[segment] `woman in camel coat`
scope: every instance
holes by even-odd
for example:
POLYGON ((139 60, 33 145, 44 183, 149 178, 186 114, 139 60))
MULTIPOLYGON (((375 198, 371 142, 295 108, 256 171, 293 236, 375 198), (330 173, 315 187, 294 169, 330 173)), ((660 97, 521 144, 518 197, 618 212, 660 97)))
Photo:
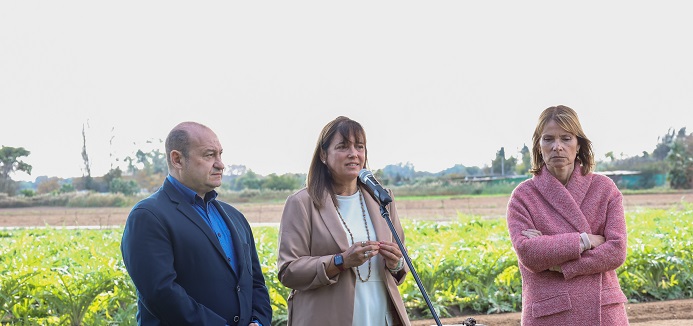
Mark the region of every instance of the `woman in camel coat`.
MULTIPOLYGON (((358 179, 359 172, 367 165, 365 132, 359 123, 344 117, 339 117, 325 126, 318 140, 308 174, 307 187, 288 197, 281 220, 279 233, 278 276, 281 283, 292 290, 288 300, 288 325, 410 325, 409 320, 397 286, 403 283, 408 271, 403 261, 402 255, 385 220, 381 217, 379 205, 358 179)), ((405 239, 393 202, 386 206, 400 239, 405 239)))
POLYGON ((532 167, 533 178, 518 185, 511 196, 508 207, 507 222, 513 246, 517 254, 522 278, 522 324, 526 326, 547 325, 628 325, 624 304, 627 300, 620 287, 615 270, 625 262, 627 247, 627 235, 621 193, 610 179, 604 176, 591 173, 594 159, 590 140, 585 136, 576 114, 572 109, 564 106, 547 108, 541 115, 533 136, 532 167))

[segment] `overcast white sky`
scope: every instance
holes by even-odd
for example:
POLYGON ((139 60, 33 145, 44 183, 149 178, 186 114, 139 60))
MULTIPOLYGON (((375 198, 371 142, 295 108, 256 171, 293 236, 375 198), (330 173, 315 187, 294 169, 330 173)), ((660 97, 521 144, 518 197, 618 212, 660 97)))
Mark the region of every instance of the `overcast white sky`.
POLYGON ((145 141, 163 139, 176 123, 192 119, 214 128, 225 148, 224 164, 243 164, 260 174, 305 172, 320 129, 330 120, 342 114, 362 123, 367 132, 371 169, 409 161, 420 171, 436 172, 457 164, 482 166, 489 163, 502 146, 510 156, 529 143, 539 113, 548 106, 563 104, 575 108, 600 160, 607 151, 633 156, 652 149, 669 128, 693 130, 693 5, 685 1, 352 1, 348 2, 316 1, 191 2, 153 1, 8 1, 0 3, 0 146, 26 147, 32 154, 24 160, 34 166, 32 175, 14 174, 15 180, 31 180, 42 175, 65 177, 82 176, 82 125, 87 123, 87 147, 94 177, 104 174, 115 160, 146 146, 145 141))

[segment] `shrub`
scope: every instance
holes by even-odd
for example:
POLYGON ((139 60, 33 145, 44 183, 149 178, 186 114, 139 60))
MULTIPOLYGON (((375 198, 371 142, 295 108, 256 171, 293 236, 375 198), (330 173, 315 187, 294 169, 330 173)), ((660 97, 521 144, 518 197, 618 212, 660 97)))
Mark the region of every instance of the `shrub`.
POLYGON ((30 189, 22 189, 20 192, 21 195, 25 197, 32 197, 36 195, 36 192, 34 190, 30 189))
POLYGON ((109 187, 110 193, 118 193, 122 194, 126 196, 131 196, 139 192, 139 187, 136 181, 132 180, 125 180, 121 178, 115 178, 110 181, 109 187))

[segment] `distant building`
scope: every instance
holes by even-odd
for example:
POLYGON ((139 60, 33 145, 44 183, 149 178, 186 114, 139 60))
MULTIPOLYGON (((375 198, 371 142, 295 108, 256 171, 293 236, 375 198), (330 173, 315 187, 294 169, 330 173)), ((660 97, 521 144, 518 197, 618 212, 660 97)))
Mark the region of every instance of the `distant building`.
MULTIPOLYGON (((666 174, 636 171, 602 171, 593 173, 604 175, 612 179, 619 189, 649 189, 666 185, 666 174)), ((451 177, 450 180, 462 182, 494 184, 503 183, 514 183, 518 184, 523 181, 533 176, 532 175, 518 175, 506 176, 492 175, 462 176, 451 177)))
POLYGON ((594 173, 604 175, 612 179, 619 189, 648 189, 666 185, 666 174, 636 171, 602 171, 594 173))

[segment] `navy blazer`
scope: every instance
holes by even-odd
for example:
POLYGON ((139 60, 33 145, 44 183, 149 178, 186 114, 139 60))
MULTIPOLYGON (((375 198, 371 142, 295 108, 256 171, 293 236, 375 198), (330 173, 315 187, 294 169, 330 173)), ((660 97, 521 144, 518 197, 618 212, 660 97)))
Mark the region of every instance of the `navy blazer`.
POLYGON ((126 268, 137 289, 138 305, 137 321, 139 325, 248 325, 254 317, 265 326, 270 326, 272 312, 268 294, 258 257, 251 228, 244 216, 232 206, 219 201, 213 202, 229 227, 237 260, 238 272, 234 271, 227 261, 226 256, 216 236, 203 219, 171 182, 167 180, 159 190, 134 206, 128 217, 122 239, 121 250, 126 268))

